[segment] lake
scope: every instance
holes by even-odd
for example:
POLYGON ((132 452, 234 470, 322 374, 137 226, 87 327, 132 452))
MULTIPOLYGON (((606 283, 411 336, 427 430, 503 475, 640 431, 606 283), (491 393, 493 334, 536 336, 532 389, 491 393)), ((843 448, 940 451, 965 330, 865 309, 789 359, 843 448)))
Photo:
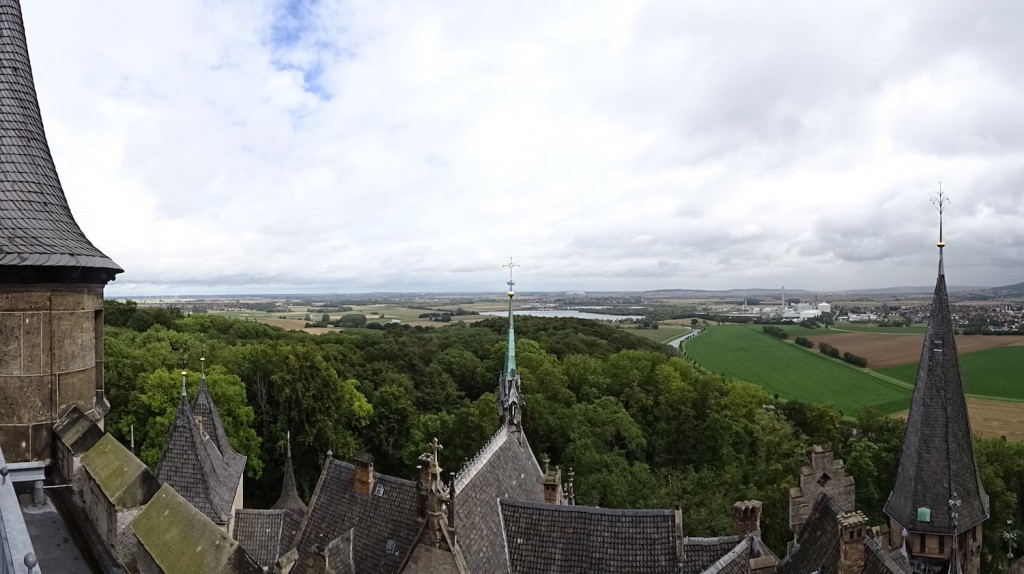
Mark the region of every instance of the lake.
MULTIPOLYGON (((514 315, 520 315, 542 317, 567 317, 607 321, 619 321, 629 319, 641 320, 645 317, 642 315, 612 315, 587 312, 569 309, 546 309, 542 310, 524 309, 514 311, 514 315)), ((482 312, 481 315, 496 316, 506 316, 508 312, 482 312)))

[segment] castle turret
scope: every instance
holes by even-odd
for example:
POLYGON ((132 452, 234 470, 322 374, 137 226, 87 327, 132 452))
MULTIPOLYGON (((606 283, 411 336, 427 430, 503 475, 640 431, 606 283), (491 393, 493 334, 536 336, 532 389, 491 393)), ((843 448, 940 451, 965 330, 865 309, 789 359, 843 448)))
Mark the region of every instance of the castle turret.
POLYGON ((944 272, 941 215, 946 199, 940 192, 937 204, 940 210, 939 258, 938 275, 894 487, 884 509, 890 520, 890 544, 895 547, 903 543, 902 533, 906 531, 906 550, 912 563, 925 565, 946 564, 951 570, 977 574, 980 570, 981 523, 989 517, 989 501, 982 485, 974 456, 971 431, 964 393, 944 272))
POLYGON ((52 425, 75 405, 100 425, 109 407, 103 392, 103 287, 123 270, 88 240, 71 214, 48 147, 35 90, 19 0, 0 0, 0 201, 0 341, 4 352, 0 352, 0 445, 10 462, 51 459, 52 425))

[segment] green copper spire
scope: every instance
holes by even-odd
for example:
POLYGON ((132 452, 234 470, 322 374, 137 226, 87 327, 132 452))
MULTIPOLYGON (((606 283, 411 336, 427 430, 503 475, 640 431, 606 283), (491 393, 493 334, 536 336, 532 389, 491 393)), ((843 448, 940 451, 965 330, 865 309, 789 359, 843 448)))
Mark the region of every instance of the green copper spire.
POLYGON ((499 409, 502 424, 506 424, 517 428, 521 427, 520 413, 522 402, 519 377, 516 366, 513 303, 515 294, 513 288, 515 283, 512 276, 514 268, 519 266, 510 258, 509 263, 503 266, 509 269, 508 291, 509 307, 509 325, 507 337, 507 347, 504 368, 499 381, 499 409))
POLYGON ((513 299, 515 295, 514 290, 513 269, 519 266, 510 258, 509 263, 503 266, 509 269, 509 279, 507 283, 509 287, 508 293, 509 307, 508 314, 509 324, 507 336, 507 348, 503 374, 506 379, 512 379, 516 370, 515 351, 514 326, 513 299))

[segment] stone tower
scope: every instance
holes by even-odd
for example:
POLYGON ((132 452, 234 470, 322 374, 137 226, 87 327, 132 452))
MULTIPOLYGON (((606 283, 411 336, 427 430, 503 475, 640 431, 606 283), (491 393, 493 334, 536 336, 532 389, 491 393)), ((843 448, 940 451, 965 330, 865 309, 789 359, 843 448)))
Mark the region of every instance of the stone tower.
POLYGON ((103 287, 123 270, 88 241, 71 214, 48 147, 36 95, 19 0, 0 0, 0 159, 0 445, 9 461, 50 461, 53 424, 74 405, 100 424, 109 407, 103 393, 103 287))
POLYGON ((963 388, 945 279, 942 253, 941 214, 944 198, 939 194, 940 230, 938 275, 894 487, 883 510, 890 519, 890 542, 892 546, 904 545, 912 566, 927 571, 937 567, 950 572, 979 573, 982 524, 989 516, 989 499, 982 486, 973 451, 972 437, 963 388))

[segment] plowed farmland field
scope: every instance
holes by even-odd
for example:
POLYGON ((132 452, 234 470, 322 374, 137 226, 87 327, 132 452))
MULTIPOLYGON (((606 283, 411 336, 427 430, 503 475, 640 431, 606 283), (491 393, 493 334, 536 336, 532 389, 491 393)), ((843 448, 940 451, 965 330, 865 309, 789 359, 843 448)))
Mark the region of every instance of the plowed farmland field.
MULTIPOLYGON (((878 369, 910 363, 915 363, 919 360, 923 343, 923 335, 913 335, 865 333, 839 333, 841 334, 804 335, 816 344, 821 341, 831 344, 842 352, 849 352, 866 358, 870 369, 878 369)), ((1001 347, 1018 346, 1024 345, 1024 336, 975 336, 956 336, 957 349, 961 356, 968 353, 1001 347)))
MULTIPOLYGON (((971 425, 971 430, 975 434, 990 438, 997 438, 1004 436, 1011 441, 1024 439, 1024 403, 1016 402, 1007 402, 967 397, 967 404, 971 425)), ((907 411, 900 413, 900 418, 906 419, 907 411)))

